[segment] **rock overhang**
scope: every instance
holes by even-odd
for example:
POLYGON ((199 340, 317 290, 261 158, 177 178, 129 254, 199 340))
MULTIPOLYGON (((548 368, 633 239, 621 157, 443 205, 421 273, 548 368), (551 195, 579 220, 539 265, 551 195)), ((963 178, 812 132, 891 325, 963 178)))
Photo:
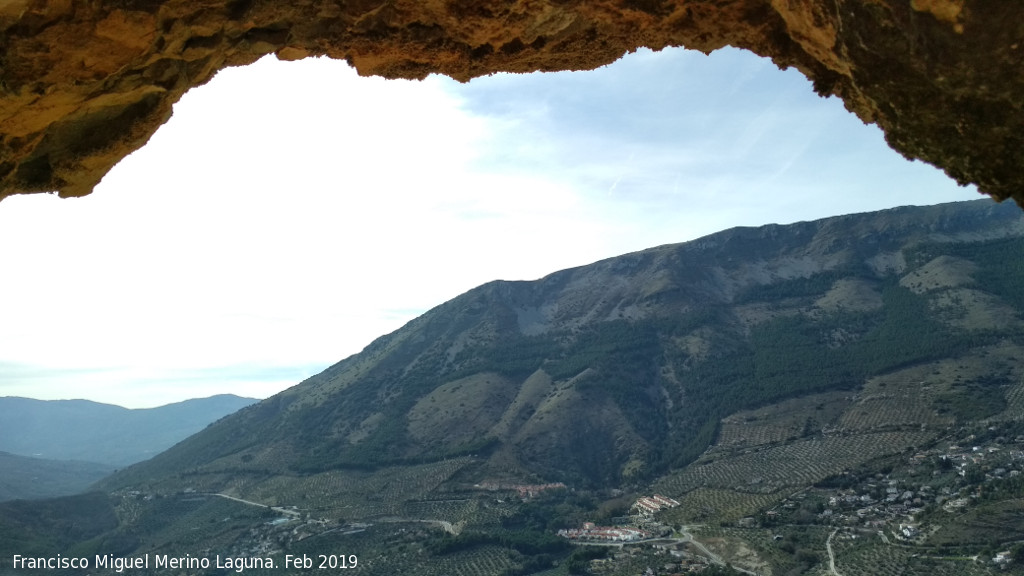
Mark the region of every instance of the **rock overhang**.
POLYGON ((191 87, 203 84, 223 67, 246 65, 271 52, 285 61, 320 55, 349 61, 361 74, 416 79, 437 72, 463 81, 489 73, 592 69, 607 64, 636 49, 681 46, 708 52, 730 45, 770 58, 781 68, 795 67, 811 80, 817 94, 841 98, 850 112, 882 129, 890 146, 902 155, 937 165, 960 184, 973 184, 996 199, 1024 202, 1024 74, 1020 74, 1024 34, 1024 5, 968 0, 605 0, 502 1, 484 0, 303 0, 286 4, 259 0, 122 0, 80 4, 69 0, 15 0, 0 6, 0 198, 16 193, 57 192, 63 196, 85 196, 119 160, 141 146, 169 118, 172 105, 191 87))

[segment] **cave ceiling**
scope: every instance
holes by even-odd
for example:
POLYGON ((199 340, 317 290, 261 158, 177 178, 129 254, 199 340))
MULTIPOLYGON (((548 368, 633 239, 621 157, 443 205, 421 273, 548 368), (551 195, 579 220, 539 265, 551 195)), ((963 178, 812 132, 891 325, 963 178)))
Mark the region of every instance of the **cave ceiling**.
POLYGON ((2 0, 0 12, 0 198, 19 193, 56 192, 63 196, 84 196, 124 157, 143 145, 170 116, 173 104, 190 88, 206 83, 222 67, 247 65, 270 53, 286 61, 321 55, 346 60, 364 75, 419 79, 436 72, 463 81, 488 73, 593 69, 637 49, 679 46, 709 52, 730 44, 772 59, 780 68, 795 67, 809 78, 817 94, 841 98, 850 112, 882 129, 890 146, 904 156, 937 165, 960 184, 972 184, 998 200, 1012 198, 1024 206, 1024 77, 1021 58, 1024 38, 1024 3, 969 0, 386 0, 274 0, 2 0))

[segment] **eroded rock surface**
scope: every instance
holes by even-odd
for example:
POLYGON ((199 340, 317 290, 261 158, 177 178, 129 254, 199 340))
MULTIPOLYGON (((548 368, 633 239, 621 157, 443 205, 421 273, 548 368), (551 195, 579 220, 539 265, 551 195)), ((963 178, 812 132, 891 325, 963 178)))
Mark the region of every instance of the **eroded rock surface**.
POLYGON ((288 3, 268 0, 5 0, 0 7, 0 198, 16 193, 57 191, 64 196, 87 195, 114 164, 144 143, 170 115, 172 105, 189 88, 205 83, 222 67, 249 64, 269 52, 288 60, 321 55, 349 60, 362 74, 418 79, 436 71, 463 81, 490 72, 585 69, 606 64, 639 47, 683 46, 708 52, 729 45, 751 50, 784 67, 795 66, 813 81, 818 94, 840 96, 851 112, 882 127, 891 146, 905 156, 934 163, 962 184, 972 183, 999 200, 1011 197, 1024 206, 1024 76, 1021 61, 1024 39, 1024 4, 981 0, 749 0, 300 0, 288 3))

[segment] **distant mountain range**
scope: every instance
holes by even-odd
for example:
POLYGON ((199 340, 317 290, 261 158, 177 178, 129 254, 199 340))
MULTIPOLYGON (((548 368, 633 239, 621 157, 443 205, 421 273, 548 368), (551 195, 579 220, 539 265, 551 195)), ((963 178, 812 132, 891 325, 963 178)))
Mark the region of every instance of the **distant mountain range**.
POLYGON ((129 465, 152 457, 217 420, 257 401, 232 395, 219 395, 207 398, 194 399, 150 409, 131 409, 84 400, 61 400, 47 401, 15 397, 0 397, 0 451, 40 459, 85 461, 104 465, 112 469, 129 465))

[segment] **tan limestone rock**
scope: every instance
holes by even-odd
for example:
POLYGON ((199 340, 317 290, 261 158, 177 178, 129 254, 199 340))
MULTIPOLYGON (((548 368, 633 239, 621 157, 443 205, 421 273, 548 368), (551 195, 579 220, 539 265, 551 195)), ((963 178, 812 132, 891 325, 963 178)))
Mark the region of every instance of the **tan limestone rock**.
POLYGON ((889 144, 902 155, 936 164, 962 184, 973 183, 995 198, 1024 201, 1024 76, 1022 69, 1024 3, 971 0, 379 0, 268 2, 260 0, 126 0, 115 2, 73 2, 69 0, 10 0, 0 3, 0 199, 10 194, 55 191, 66 197, 87 194, 114 164, 144 143, 169 116, 173 104, 190 88, 204 83, 223 67, 249 64, 269 52, 286 61, 317 55, 348 60, 363 74, 419 79, 435 71, 462 80, 498 71, 524 72, 596 68, 640 47, 684 46, 708 52, 730 44, 770 58, 780 67, 795 67, 812 80, 818 94, 841 97, 851 112, 882 127, 889 144))

